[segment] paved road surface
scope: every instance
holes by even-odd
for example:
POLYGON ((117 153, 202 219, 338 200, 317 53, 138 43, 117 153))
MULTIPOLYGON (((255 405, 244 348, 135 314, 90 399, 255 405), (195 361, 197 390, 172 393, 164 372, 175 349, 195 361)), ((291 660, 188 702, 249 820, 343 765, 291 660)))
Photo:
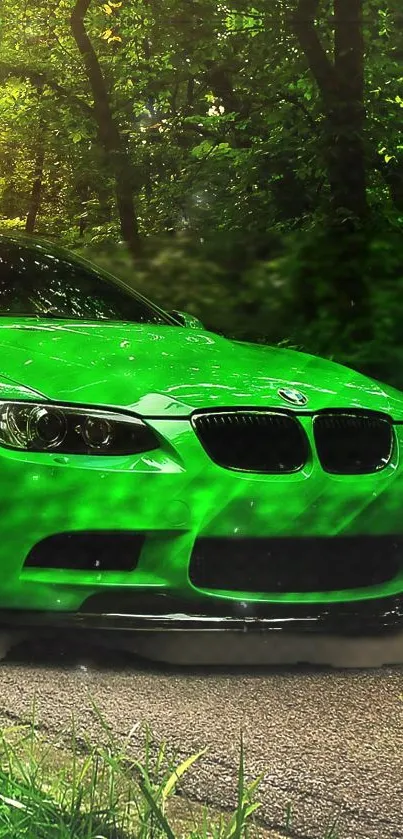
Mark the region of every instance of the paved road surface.
POLYGON ((403 668, 397 666, 375 671, 334 671, 323 669, 183 669, 135 660, 122 653, 89 649, 71 650, 62 641, 45 651, 37 644, 17 649, 0 664, 0 723, 28 718, 36 695, 38 720, 53 733, 69 726, 74 712, 78 732, 101 736, 88 696, 92 696, 117 735, 125 736, 136 723, 148 723, 157 739, 166 740, 188 755, 208 744, 211 752, 188 778, 184 788, 190 796, 224 806, 235 793, 240 728, 244 730, 248 775, 254 777, 265 769, 269 771, 260 791, 267 825, 282 825, 286 803, 294 801, 294 835, 300 837, 323 837, 323 826, 334 813, 342 810, 342 834, 345 838, 386 839, 403 836, 403 668))

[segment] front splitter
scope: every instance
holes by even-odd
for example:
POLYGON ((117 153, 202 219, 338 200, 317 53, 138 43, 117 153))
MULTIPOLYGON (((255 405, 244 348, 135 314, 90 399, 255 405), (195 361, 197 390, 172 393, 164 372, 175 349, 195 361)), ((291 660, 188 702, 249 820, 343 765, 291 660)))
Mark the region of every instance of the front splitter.
POLYGON ((107 603, 100 601, 97 594, 84 603, 80 611, 68 612, 9 609, 0 610, 0 628, 15 628, 22 629, 34 627, 130 633, 144 632, 225 634, 229 632, 247 635, 313 635, 317 640, 321 635, 344 637, 380 637, 397 634, 403 630, 403 599, 398 597, 325 604, 307 604, 224 601, 213 598, 206 598, 202 601, 186 601, 163 595, 154 595, 151 599, 131 594, 129 602, 122 599, 114 593, 107 603))
POLYGON ((5 611, 0 612, 0 630, 32 637, 34 629, 37 637, 53 637, 58 630, 72 639, 85 635, 89 643, 125 650, 143 658, 171 664, 193 666, 249 666, 298 665, 329 666, 339 668, 367 668, 403 664, 403 617, 400 604, 386 600, 368 606, 368 602, 357 611, 350 606, 339 607, 302 614, 301 609, 279 616, 274 609, 270 616, 201 615, 182 612, 134 614, 113 612, 98 613, 80 612, 72 613, 5 611))

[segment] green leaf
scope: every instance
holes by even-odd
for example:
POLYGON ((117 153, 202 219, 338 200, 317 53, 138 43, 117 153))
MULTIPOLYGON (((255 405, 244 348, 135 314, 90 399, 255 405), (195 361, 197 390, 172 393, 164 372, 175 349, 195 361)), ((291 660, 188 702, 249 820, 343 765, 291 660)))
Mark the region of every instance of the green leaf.
POLYGON ((211 149, 214 144, 206 139, 192 149, 191 153, 193 157, 200 158, 205 156, 211 149))

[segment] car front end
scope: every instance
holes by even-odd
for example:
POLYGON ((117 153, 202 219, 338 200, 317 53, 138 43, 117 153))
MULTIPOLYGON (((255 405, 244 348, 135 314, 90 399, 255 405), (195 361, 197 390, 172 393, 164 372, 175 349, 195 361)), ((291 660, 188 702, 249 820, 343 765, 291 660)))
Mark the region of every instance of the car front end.
POLYGON ((128 325, 68 324, 56 321, 3 323, 0 332, 3 358, 13 357, 13 381, 3 375, 0 391, 0 478, 2 485, 0 620, 4 625, 86 628, 96 631, 216 631, 356 635, 397 632, 402 623, 403 563, 402 489, 403 399, 400 394, 341 366, 287 350, 241 346, 204 332, 128 325), (30 428, 30 445, 23 441, 30 428))

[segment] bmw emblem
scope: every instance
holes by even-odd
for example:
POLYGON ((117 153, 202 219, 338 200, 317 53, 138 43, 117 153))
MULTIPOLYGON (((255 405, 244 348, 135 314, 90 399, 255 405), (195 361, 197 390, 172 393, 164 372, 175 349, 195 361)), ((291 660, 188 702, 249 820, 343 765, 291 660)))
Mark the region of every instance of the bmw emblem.
POLYGON ((301 407, 307 404, 308 398, 304 394, 297 390, 293 389, 286 388, 282 388, 278 390, 278 394, 281 398, 290 403, 301 407))

